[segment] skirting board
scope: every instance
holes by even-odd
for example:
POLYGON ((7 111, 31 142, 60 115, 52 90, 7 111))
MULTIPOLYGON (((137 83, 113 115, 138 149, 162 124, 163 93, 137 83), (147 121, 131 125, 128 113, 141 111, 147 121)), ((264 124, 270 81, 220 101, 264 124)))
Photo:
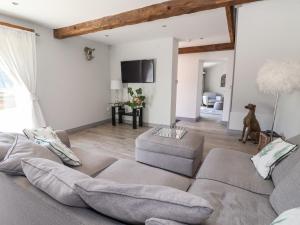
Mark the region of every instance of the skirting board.
POLYGON ((200 119, 200 117, 194 118, 180 117, 176 117, 177 120, 179 120, 191 122, 198 122, 200 119))
MULTIPOLYGON (((168 126, 166 125, 152 123, 143 122, 143 126, 146 127, 155 127, 168 126)), ((123 123, 130 125, 132 125, 132 120, 124 120, 123 118, 123 123)), ((116 124, 118 124, 117 122, 116 124)))
POLYGON ((111 121, 111 119, 108 119, 104 120, 97 122, 89 124, 74 128, 68 129, 66 130, 68 134, 69 133, 73 133, 81 131, 86 129, 91 128, 107 123, 111 121))

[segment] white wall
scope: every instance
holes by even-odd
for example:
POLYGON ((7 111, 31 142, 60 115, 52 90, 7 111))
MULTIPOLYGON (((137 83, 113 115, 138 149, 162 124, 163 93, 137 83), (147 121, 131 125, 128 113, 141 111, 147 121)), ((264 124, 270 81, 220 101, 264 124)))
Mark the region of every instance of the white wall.
MULTIPOLYGON (((270 129, 271 125, 273 109, 274 97, 259 92, 256 83, 256 78, 258 70, 264 63, 268 59, 282 60, 287 59, 295 59, 299 60, 300 52, 300 47, 299 43, 300 37, 300 30, 297 25, 300 23, 300 2, 297 0, 267 0, 244 5, 238 9, 238 19, 236 49, 236 58, 232 110, 230 120, 230 128, 239 130, 242 126, 242 120, 247 112, 243 106, 251 102, 257 105, 257 116, 261 124, 262 129, 270 129)), ((297 113, 300 109, 300 105, 295 100, 300 97, 299 92, 293 95, 283 96, 280 103, 277 127, 277 131, 282 132, 289 136, 300 132, 300 126, 294 121, 299 121, 297 113)))
POLYGON ((205 85, 205 91, 215 92, 224 96, 225 90, 226 92, 225 87, 221 87, 221 78, 223 74, 226 74, 226 67, 225 63, 221 62, 219 62, 219 63, 213 66, 206 68, 205 85))
POLYGON ((97 42, 87 40, 79 37, 62 40, 54 39, 52 30, 28 22, 7 17, 0 15, 1 20, 33 28, 40 35, 37 39, 37 93, 47 124, 55 129, 69 129, 111 118, 107 109, 110 95, 109 56, 109 50, 108 46, 97 42), (85 46, 95 48, 95 59, 91 61, 86 61, 83 50, 85 46))
POLYGON ((176 117, 187 118, 194 120, 198 118, 200 114, 199 109, 200 109, 199 96, 201 92, 200 88, 202 88, 202 79, 200 70, 203 71, 202 66, 198 57, 196 57, 192 54, 182 54, 178 56, 178 70, 177 77, 178 81, 177 86, 177 96, 176 113, 176 117))
POLYGON ((205 53, 201 53, 187 54, 179 55, 178 62, 178 78, 177 97, 177 101, 176 116, 181 117, 194 118, 199 117, 200 112, 199 112, 202 99, 202 74, 199 75, 199 71, 203 71, 202 65, 204 61, 223 61, 226 66, 224 70, 227 75, 226 83, 226 87, 224 89, 224 104, 223 121, 228 121, 229 117, 231 97, 233 74, 234 55, 234 51, 231 50, 229 51, 209 52, 205 53))
MULTIPOLYGON (((177 65, 178 45, 177 41, 172 38, 164 38, 162 39, 150 40, 111 46, 110 53, 110 63, 111 79, 121 79, 121 69, 120 62, 128 60, 151 59, 156 59, 155 83, 135 84, 129 84, 130 87, 137 88, 141 87, 146 95, 146 105, 144 117, 144 122, 151 124, 156 124, 171 125, 175 120, 175 111, 176 95, 172 94, 176 92, 175 80, 177 71, 176 69, 177 65)), ((128 85, 124 85, 125 92, 128 85)))

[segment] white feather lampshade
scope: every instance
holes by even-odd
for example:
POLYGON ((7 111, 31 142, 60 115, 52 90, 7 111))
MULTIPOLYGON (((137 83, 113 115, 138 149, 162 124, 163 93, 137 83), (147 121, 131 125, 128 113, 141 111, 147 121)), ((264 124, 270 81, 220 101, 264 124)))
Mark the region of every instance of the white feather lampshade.
POLYGON ((257 83, 261 92, 272 94, 290 93, 300 88, 300 62, 292 61, 267 61, 263 66, 258 72, 257 83))
POLYGON ((275 100, 273 119, 271 131, 271 141, 273 138, 274 130, 274 126, 276 118, 276 114, 278 105, 279 94, 292 93, 293 91, 300 90, 300 62, 292 61, 267 61, 263 66, 258 72, 257 83, 261 92, 276 95, 276 102, 275 100))

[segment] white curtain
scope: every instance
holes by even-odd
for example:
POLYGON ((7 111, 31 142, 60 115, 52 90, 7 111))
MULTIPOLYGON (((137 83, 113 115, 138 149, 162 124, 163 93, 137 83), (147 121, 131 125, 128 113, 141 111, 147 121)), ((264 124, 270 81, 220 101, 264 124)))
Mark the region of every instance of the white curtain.
MULTIPOLYGON (((16 107, 11 112, 3 110, 2 120, 6 119, 6 122, 12 122, 10 131, 19 131, 25 128, 32 128, 43 127, 46 125, 38 100, 36 93, 36 78, 37 74, 36 67, 36 38, 34 33, 0 26, 0 67, 14 84, 14 88, 16 107), (10 118, 4 118, 8 116, 10 118)), ((1 123, 0 128, 1 130, 1 123)))

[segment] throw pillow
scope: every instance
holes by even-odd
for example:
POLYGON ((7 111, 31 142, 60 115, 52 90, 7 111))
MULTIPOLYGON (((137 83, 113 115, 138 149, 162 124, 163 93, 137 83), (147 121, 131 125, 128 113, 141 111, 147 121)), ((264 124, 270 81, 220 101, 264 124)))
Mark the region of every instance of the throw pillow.
POLYGON ((52 128, 48 127, 44 128, 34 129, 24 129, 23 131, 26 136, 31 140, 32 140, 36 143, 44 146, 59 156, 64 163, 71 166, 80 166, 81 162, 74 152, 64 144, 62 142, 53 130, 52 128))
POLYGON ((300 208, 295 208, 286 211, 279 215, 270 225, 294 225, 299 224, 300 218, 300 208))
POLYGON ((113 183, 100 179, 90 179, 80 181, 75 184, 75 190, 88 205, 100 213, 124 222, 130 224, 144 224, 146 220, 152 217, 176 221, 189 224, 199 224, 204 220, 208 218, 213 211, 211 205, 204 199, 186 192, 165 186, 149 185, 125 184, 113 183))
POLYGON ((270 143, 266 146, 257 154, 251 158, 251 159, 255 166, 257 171, 264 179, 268 179, 271 175, 272 171, 276 164, 277 163, 289 154, 294 150, 296 149, 297 145, 291 144, 287 142, 286 142, 280 138, 278 138, 270 143))
POLYGON ((61 203, 67 205, 77 207, 88 207, 74 190, 74 184, 79 181, 85 179, 85 180, 90 178, 89 176, 70 168, 66 166, 46 159, 36 158, 22 160, 22 165, 25 175, 31 184, 49 195, 61 203))
POLYGON ((24 158, 32 158, 30 157, 45 158, 54 161, 58 163, 62 163, 60 159, 54 154, 46 148, 37 144, 36 144, 29 140, 25 137, 21 135, 17 135, 12 146, 7 153, 4 159, 0 164, 0 171, 13 175, 24 175, 22 168, 21 161, 24 158))

